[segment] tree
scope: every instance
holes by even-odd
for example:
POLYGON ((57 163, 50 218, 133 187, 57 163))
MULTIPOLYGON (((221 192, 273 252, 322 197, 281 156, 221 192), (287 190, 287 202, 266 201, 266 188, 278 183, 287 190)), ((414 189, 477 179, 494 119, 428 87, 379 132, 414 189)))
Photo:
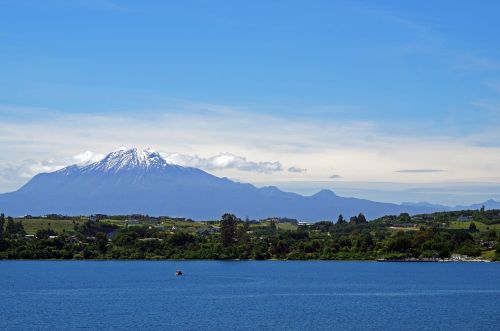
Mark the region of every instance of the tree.
POLYGON ((4 232, 5 216, 3 213, 1 214, 0 215, 0 239, 3 238, 4 232))
POLYGON ((359 213, 358 216, 352 216, 350 219, 349 223, 352 224, 360 224, 367 223, 366 217, 365 217, 363 213, 359 213))
POLYGON ((471 232, 475 232, 477 231, 477 227, 474 222, 471 222, 469 226, 469 231, 471 232))
POLYGON ((248 242, 249 241, 249 237, 247 233, 248 230, 249 232, 249 224, 246 220, 241 226, 237 228, 236 233, 236 235, 238 243, 243 244, 248 242))
POLYGON ((277 228, 277 224, 279 223, 277 219, 273 218, 269 220, 270 226, 272 231, 275 232, 277 228))
POLYGON ((26 233, 23 226, 22 222, 15 222, 13 218, 8 216, 7 220, 7 224, 5 229, 5 233, 9 236, 17 235, 24 236, 26 233))
POLYGON ((401 223, 409 223, 411 220, 411 218, 409 214, 407 213, 400 213, 400 215, 398 217, 398 221, 401 223))
POLYGON ((497 240, 497 235, 495 230, 493 229, 489 230, 489 231, 487 236, 488 240, 493 241, 497 240))
POLYGON ((107 243, 108 241, 107 236, 106 234, 102 232, 98 232, 96 235, 96 241, 97 247, 102 254, 106 253, 107 249, 107 243))
POLYGON ((227 213, 222 216, 222 219, 220 223, 220 240, 223 246, 228 246, 232 245, 235 241, 237 218, 232 214, 227 213))
POLYGON ((37 231, 36 234, 35 234, 38 239, 47 239, 51 236, 57 235, 56 234, 56 232, 51 229, 41 229, 37 231))
POLYGON ((458 249, 458 253, 463 255, 472 256, 477 256, 481 255, 481 251, 480 246, 472 241, 468 241, 458 249))
POLYGON ((399 252, 404 253, 410 251, 412 247, 412 242, 409 236, 409 234, 407 234, 403 231, 398 231, 387 243, 388 247, 388 251, 395 252, 399 252))
POLYGON ((371 249, 374 245, 373 237, 372 236, 369 232, 364 232, 359 238, 357 242, 357 246, 361 251, 366 252, 366 251, 371 249))
POLYGON ((339 214, 337 222, 337 224, 341 225, 342 224, 343 224, 347 222, 345 221, 342 214, 339 214))
POLYGON ((11 217, 7 217, 7 221, 5 229, 5 233, 10 236, 14 234, 15 234, 16 230, 15 224, 13 218, 11 217))
POLYGON ((189 243, 195 242, 195 237, 188 233, 184 232, 175 232, 169 239, 169 243, 170 243, 175 246, 182 246, 189 243))

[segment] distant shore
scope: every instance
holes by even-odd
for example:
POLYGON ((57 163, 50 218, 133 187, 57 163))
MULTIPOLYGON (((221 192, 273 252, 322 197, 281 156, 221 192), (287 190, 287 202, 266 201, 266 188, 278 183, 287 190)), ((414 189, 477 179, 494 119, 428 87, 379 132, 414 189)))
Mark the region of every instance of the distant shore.
POLYGON ((403 213, 398 216, 390 215, 369 222, 361 213, 346 220, 341 215, 336 222, 326 221, 310 223, 284 218, 271 218, 260 220, 242 220, 231 214, 224 214, 220 220, 197 222, 185 218, 151 217, 144 215, 96 215, 72 217, 60 215, 30 216, 19 218, 5 217, 0 214, 0 260, 171 260, 175 261, 194 260, 238 260, 361 261, 413 263, 446 262, 484 262, 500 260, 500 210, 478 210, 428 214, 411 216, 403 213))
POLYGON ((268 259, 264 260, 250 259, 174 259, 164 259, 160 258, 156 259, 102 259, 96 258, 98 259, 0 259, 0 263, 3 261, 30 261, 63 262, 74 261, 89 262, 89 261, 104 262, 111 261, 120 262, 149 261, 154 262, 167 261, 176 262, 202 261, 225 262, 293 262, 297 261, 304 262, 364 262, 375 263, 373 262, 382 263, 500 263, 500 261, 496 261, 480 259, 457 260, 447 259, 430 260, 420 259, 367 259, 363 260, 355 259, 346 260, 332 259, 328 260, 320 259, 316 260, 308 259, 301 260, 277 259, 268 259))

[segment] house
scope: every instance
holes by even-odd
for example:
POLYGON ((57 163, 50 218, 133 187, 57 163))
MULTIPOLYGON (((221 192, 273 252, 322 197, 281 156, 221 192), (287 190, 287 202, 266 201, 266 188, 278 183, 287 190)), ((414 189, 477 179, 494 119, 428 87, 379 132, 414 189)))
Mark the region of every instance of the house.
POLYGON ((299 226, 308 226, 311 224, 309 223, 304 221, 300 221, 296 224, 299 226))
POLYGON ((78 238, 75 236, 73 235, 69 237, 68 236, 67 241, 71 243, 75 243, 79 242, 78 238))
POLYGON ((450 260, 455 261, 464 261, 468 259, 468 256, 466 255, 456 254, 452 254, 450 258, 450 260))
POLYGON ((472 217, 471 216, 461 215, 457 218, 457 221, 463 222, 467 222, 472 221, 472 217))
POLYGON ((496 247, 497 243, 494 239, 493 241, 480 240, 479 242, 481 247, 483 247, 489 249, 494 249, 496 247))

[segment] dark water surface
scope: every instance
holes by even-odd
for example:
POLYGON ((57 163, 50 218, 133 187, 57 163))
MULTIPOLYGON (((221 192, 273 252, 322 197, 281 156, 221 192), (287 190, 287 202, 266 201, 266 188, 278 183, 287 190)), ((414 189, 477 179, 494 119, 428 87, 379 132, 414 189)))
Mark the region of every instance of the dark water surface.
POLYGON ((208 329, 213 330, 254 329, 300 330, 315 329, 360 330, 500 330, 500 263, 407 263, 254 261, 250 262, 188 261, 163 261, 159 262, 139 261, 126 262, 112 261, 0 261, 0 330, 75 330, 79 329, 100 330, 145 330, 208 329), (186 273, 178 278, 174 275, 176 269, 181 269, 186 273))

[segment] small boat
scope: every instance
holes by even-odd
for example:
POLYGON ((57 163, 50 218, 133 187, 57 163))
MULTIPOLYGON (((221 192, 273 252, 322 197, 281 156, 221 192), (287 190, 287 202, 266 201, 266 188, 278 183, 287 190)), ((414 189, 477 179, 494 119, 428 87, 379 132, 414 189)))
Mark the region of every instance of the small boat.
POLYGON ((175 273, 176 277, 177 276, 183 275, 183 272, 181 270, 177 270, 175 273))

